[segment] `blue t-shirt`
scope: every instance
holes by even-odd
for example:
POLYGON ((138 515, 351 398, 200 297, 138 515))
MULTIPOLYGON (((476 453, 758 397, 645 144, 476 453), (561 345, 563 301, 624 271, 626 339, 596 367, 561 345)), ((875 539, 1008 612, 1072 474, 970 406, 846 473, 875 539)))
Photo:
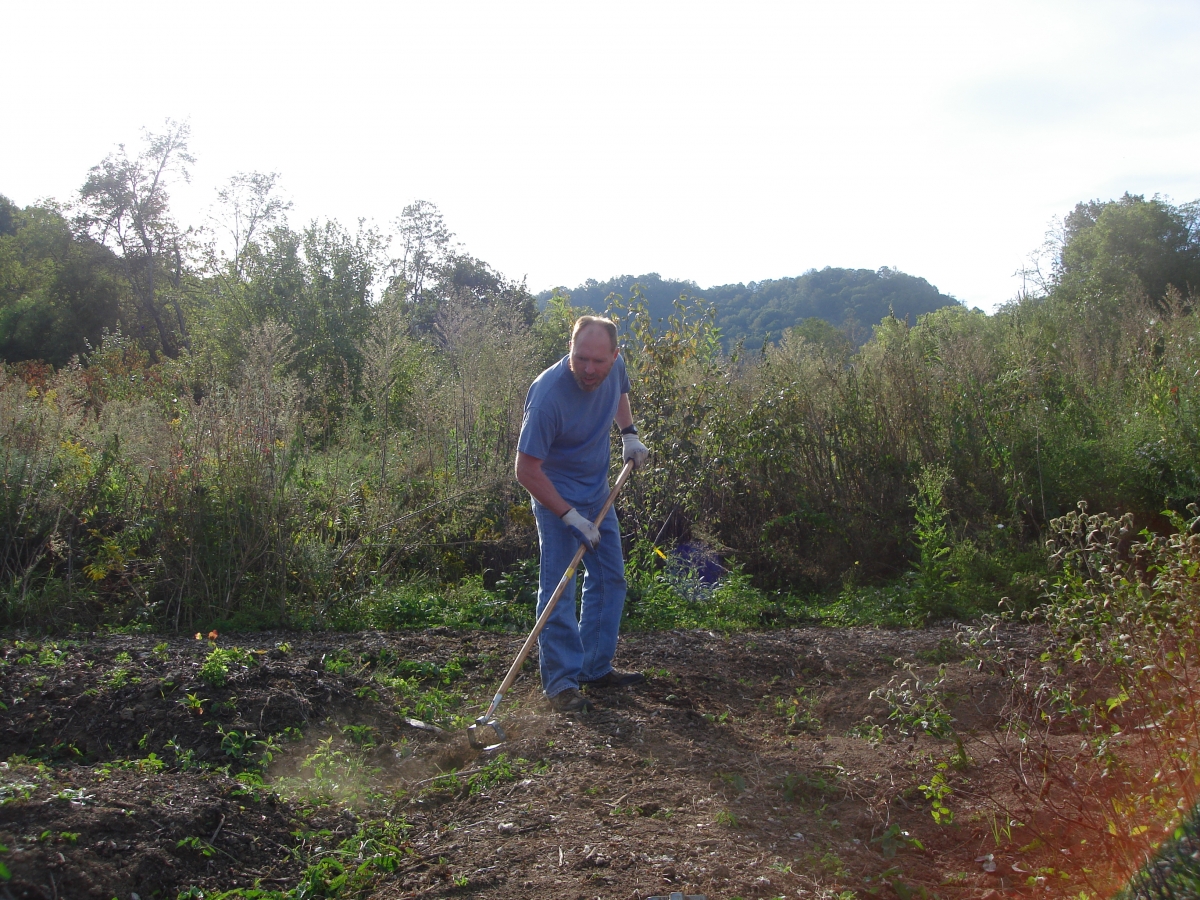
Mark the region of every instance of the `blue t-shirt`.
POLYGON ((611 450, 611 429, 621 395, 629 392, 630 386, 622 357, 618 356, 606 378, 591 392, 584 391, 575 382, 567 357, 542 372, 533 383, 526 398, 518 451, 542 460, 542 469, 565 500, 573 505, 586 505, 607 494, 607 479, 611 450))

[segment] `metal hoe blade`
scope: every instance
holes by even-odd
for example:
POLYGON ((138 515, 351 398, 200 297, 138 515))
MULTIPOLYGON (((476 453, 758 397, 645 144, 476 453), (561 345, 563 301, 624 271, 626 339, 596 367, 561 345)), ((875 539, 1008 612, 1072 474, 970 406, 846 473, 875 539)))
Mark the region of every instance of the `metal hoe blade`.
POLYGON ((487 750, 497 746, 506 741, 506 735, 500 723, 494 718, 490 718, 485 714, 476 719, 467 729, 469 742, 474 749, 487 750), (488 740, 489 736, 495 740, 488 740))

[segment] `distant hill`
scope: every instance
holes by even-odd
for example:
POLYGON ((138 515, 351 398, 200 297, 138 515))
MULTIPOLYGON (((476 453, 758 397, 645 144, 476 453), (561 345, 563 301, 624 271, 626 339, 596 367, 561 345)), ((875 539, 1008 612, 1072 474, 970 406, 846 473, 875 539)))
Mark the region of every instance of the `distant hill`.
MULTIPOLYGON (((603 312, 607 306, 606 299, 611 292, 628 297, 634 284, 640 284, 650 312, 656 318, 672 314, 674 301, 682 294, 714 304, 716 320, 726 347, 741 339, 748 349, 758 349, 766 342, 778 340, 785 330, 810 318, 819 318, 845 331, 854 344, 861 344, 871 336, 871 329, 892 311, 899 318, 915 322, 918 316, 959 302, 923 279, 884 267, 879 270, 830 268, 809 271, 801 276, 703 288, 691 281, 662 279, 656 272, 640 276, 622 276, 602 282, 590 279, 575 289, 557 288, 570 295, 572 304, 603 312)), ((554 293, 546 290, 537 296, 542 304, 554 293)))

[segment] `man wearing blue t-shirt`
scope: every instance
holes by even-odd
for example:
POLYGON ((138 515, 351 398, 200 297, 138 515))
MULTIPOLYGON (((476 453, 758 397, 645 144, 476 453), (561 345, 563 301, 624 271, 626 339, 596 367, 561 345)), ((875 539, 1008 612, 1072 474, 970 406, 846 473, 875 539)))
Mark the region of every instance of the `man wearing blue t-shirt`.
MULTIPOLYGON (((633 460, 635 469, 645 464, 649 451, 638 438, 629 402, 629 381, 617 345, 617 330, 611 320, 585 315, 574 324, 568 355, 539 375, 527 394, 516 462, 516 479, 530 492, 539 535, 540 577, 537 612, 541 613, 580 544, 585 544, 583 598, 578 621, 571 599, 560 601, 539 637, 540 667, 543 691, 556 711, 569 713, 590 711, 591 703, 578 692, 583 685, 622 687, 645 681, 641 673, 616 671, 612 666, 626 591, 620 536, 615 510, 610 509, 598 529, 591 522, 607 500, 611 426, 614 420, 621 432, 624 461, 633 460)), ((564 591, 565 598, 574 598, 574 580, 564 591)))

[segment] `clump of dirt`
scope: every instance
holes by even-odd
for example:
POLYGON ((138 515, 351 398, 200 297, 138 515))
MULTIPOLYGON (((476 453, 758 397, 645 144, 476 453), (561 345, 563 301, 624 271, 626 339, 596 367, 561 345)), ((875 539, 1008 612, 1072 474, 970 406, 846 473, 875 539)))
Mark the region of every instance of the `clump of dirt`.
MULTIPOLYGON (((327 635, 262 633, 207 641, 134 635, 96 636, 56 642, 6 641, 0 674, 0 835, 12 898, 199 896, 240 887, 285 892, 306 884, 304 896, 426 897, 477 892, 495 898, 644 898, 678 891, 715 897, 833 896, 846 889, 888 898, 1079 894, 1086 874, 1065 834, 1002 815, 1022 788, 992 745, 1011 682, 965 656, 951 627, 915 631, 806 629, 726 636, 694 630, 625 636, 618 664, 648 672, 648 683, 623 691, 590 691, 597 710, 586 716, 553 716, 537 691, 535 660, 499 710, 509 741, 481 754, 468 744, 464 727, 485 707, 522 636, 447 630, 327 635)), ((1037 657, 1042 639, 1035 628, 1011 626, 996 634, 1016 663, 1037 657)))

